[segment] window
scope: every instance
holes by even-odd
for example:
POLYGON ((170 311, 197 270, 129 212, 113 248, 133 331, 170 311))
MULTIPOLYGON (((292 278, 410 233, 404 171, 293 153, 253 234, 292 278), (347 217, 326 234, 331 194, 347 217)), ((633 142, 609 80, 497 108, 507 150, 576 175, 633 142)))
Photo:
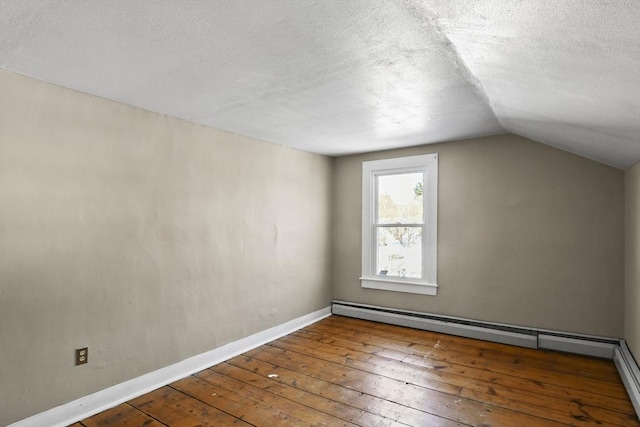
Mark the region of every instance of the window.
POLYGON ((362 287, 430 295, 436 295, 437 287, 436 275, 437 261, 437 178, 438 158, 437 154, 363 162, 362 225, 362 287))

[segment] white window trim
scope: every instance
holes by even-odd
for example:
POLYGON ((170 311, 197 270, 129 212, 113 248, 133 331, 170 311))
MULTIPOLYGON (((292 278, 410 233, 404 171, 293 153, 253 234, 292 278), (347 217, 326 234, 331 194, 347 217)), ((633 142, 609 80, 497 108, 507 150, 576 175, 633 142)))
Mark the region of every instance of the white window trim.
POLYGON ((427 295, 437 295, 437 205, 438 153, 433 154, 363 162, 362 189, 362 268, 361 287, 366 288, 395 291, 427 295), (376 176, 397 173, 407 173, 421 170, 425 175, 424 204, 425 225, 423 229, 423 277, 419 279, 401 278, 376 275, 375 268, 376 249, 374 245, 374 237, 375 205, 377 198, 375 184, 376 176))

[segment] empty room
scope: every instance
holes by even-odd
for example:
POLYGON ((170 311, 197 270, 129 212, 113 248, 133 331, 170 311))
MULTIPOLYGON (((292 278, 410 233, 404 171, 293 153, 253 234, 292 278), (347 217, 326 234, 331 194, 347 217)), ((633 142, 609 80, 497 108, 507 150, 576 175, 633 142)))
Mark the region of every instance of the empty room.
POLYGON ((0 427, 195 426, 636 426, 640 423, 640 0, 0 0, 0 427))

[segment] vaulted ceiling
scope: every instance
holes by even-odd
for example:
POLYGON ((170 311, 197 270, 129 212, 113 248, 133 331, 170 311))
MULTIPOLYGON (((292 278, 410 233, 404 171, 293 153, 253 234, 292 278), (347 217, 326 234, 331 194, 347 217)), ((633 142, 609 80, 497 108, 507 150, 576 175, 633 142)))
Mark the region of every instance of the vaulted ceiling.
POLYGON ((0 67, 70 88, 194 122, 309 151, 333 156, 510 132, 626 170, 640 160, 640 1, 636 0, 338 0, 168 1, 146 0, 70 0, 0 1, 0 67))

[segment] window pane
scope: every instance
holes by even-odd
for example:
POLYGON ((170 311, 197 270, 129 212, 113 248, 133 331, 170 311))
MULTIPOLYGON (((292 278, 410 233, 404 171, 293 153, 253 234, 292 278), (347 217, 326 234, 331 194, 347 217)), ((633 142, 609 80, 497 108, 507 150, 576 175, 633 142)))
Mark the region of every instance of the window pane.
POLYGON ((377 218, 379 224, 419 224, 423 223, 423 197, 424 177, 422 172, 417 172, 413 173, 388 175, 381 175, 377 177, 378 199, 378 206, 377 218))
POLYGON ((377 257, 376 274, 380 276, 388 276, 414 278, 422 278, 422 227, 377 227, 377 257))

